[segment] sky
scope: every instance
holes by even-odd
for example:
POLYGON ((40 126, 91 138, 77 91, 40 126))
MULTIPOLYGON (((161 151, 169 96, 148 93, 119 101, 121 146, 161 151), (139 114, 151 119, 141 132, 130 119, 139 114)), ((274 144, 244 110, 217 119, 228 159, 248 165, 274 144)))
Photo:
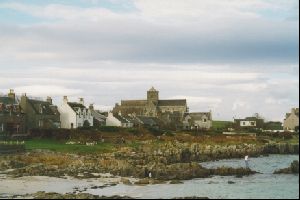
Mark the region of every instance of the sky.
POLYGON ((6 94, 11 87, 19 95, 25 93, 29 96, 42 97, 52 96, 56 104, 60 104, 64 95, 68 96, 71 101, 77 101, 79 97, 84 97, 87 105, 93 103, 97 109, 109 110, 123 99, 145 99, 147 90, 153 86, 158 90, 161 99, 187 99, 190 112, 204 112, 212 110, 214 120, 229 120, 246 117, 258 113, 267 120, 283 121, 286 112, 290 111, 292 107, 299 107, 299 0, 144 0, 0 0, 0 93, 6 94))

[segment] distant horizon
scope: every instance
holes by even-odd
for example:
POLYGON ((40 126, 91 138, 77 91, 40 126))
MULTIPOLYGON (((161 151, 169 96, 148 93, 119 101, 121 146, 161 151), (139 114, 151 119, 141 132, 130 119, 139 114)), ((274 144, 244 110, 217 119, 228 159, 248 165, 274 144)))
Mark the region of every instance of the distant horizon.
POLYGON ((62 96, 67 95, 72 101, 84 96, 86 103, 94 103, 96 108, 108 110, 123 99, 144 99, 147 91, 152 85, 159 91, 161 99, 187 99, 190 110, 196 112, 213 111, 213 119, 233 121, 233 117, 242 118, 258 113, 270 121, 282 121, 287 113, 294 107, 299 107, 299 0, 242 0, 238 1, 228 0, 126 0, 42 0, 0 0, 0 92, 6 94, 11 87, 19 94, 26 93, 31 96, 44 97, 51 96, 56 104, 62 102, 62 96))

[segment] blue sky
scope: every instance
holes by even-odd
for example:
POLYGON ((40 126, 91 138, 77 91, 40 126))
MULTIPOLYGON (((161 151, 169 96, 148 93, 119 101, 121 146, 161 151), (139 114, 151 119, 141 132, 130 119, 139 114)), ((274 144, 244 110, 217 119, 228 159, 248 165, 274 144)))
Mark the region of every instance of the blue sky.
POLYGON ((82 96, 86 98, 86 102, 94 103, 100 109, 111 109, 114 104, 122 99, 145 98, 145 91, 152 86, 160 90, 161 98, 187 98, 191 111, 213 111, 217 119, 232 119, 232 117, 244 117, 259 112, 269 120, 283 120, 284 115, 293 107, 299 107, 299 1, 295 0, 200 0, 78 0, 0 0, 0 83, 0 92, 6 93, 9 88, 14 88, 18 94, 25 92, 34 96, 45 97, 50 94, 58 104, 64 94, 75 100, 82 96))

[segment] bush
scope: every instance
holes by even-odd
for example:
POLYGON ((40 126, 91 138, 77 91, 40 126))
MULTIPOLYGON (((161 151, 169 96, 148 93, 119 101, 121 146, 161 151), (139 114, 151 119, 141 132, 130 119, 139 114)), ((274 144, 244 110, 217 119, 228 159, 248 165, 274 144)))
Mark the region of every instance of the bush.
POLYGON ((97 129, 104 132, 118 132, 122 129, 120 127, 112 126, 101 126, 97 129))
POLYGON ((157 128, 150 127, 149 126, 148 131, 155 136, 160 136, 165 132, 157 128))
POLYGON ((133 134, 134 135, 139 135, 140 133, 140 132, 138 129, 134 128, 130 128, 129 127, 128 132, 133 134))
POLYGON ((164 134, 164 135, 168 136, 172 136, 171 137, 175 135, 174 133, 168 130, 169 131, 165 131, 164 134))
POLYGON ((75 130, 63 129, 31 129, 29 133, 31 138, 46 139, 66 140, 70 138, 71 132, 75 130))

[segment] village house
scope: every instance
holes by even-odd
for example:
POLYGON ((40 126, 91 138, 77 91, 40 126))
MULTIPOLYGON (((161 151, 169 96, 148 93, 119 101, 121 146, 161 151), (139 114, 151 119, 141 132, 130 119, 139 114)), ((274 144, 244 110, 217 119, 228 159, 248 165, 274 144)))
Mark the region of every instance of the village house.
POLYGON ((212 126, 212 113, 210 112, 197 112, 195 113, 189 113, 185 114, 185 115, 182 127, 183 125, 183 130, 198 130, 205 129, 207 130, 211 128, 212 126))
POLYGON ((130 128, 134 126, 134 124, 133 120, 129 117, 121 116, 121 114, 115 114, 111 112, 109 112, 107 117, 106 120, 106 126, 115 126, 119 127, 130 128))
POLYGON ((60 118, 60 114, 58 111, 57 106, 53 105, 52 102, 52 98, 48 96, 46 101, 29 98, 25 95, 21 95, 21 99, 20 104, 22 110, 25 114, 26 121, 26 125, 25 127, 27 131, 33 129, 39 128, 46 129, 60 128, 61 127, 60 118))
POLYGON ((127 119, 132 122, 134 127, 138 127, 139 128, 143 127, 146 128, 150 128, 159 129, 163 124, 162 120, 161 120, 156 117, 138 116, 137 116, 133 114, 131 116, 131 114, 127 116, 126 115, 126 120, 127 119))
POLYGON ((85 107, 83 98, 80 98, 79 102, 69 102, 67 96, 65 96, 64 95, 62 104, 58 108, 58 109, 60 113, 61 124, 61 128, 71 129, 75 128, 74 129, 85 126, 93 126, 93 117, 90 109, 85 107))
POLYGON ((93 118, 93 125, 94 127, 105 126, 106 124, 106 116, 98 110, 95 110, 93 105, 92 103, 89 107, 90 110, 93 118))
POLYGON ((234 128, 237 129, 262 129, 264 125, 264 120, 260 118, 254 117, 247 117, 244 119, 234 119, 234 128))
POLYGON ((11 89, 7 96, 0 96, 0 134, 5 133, 10 135, 17 134, 21 134, 25 133, 25 116, 18 102, 17 101, 16 96, 14 92, 15 91, 11 89))
POLYGON ((156 117, 164 120, 164 122, 168 122, 170 123, 176 121, 181 122, 183 119, 185 113, 188 112, 187 102, 186 99, 164 100, 159 100, 159 92, 153 87, 147 91, 147 100, 122 100, 120 105, 117 103, 112 112, 115 114, 121 113, 122 116, 127 116, 131 114, 138 116, 156 117))
POLYGON ((284 125, 284 130, 290 131, 294 131, 298 130, 299 132, 299 108, 292 108, 291 113, 286 113, 286 118, 285 116, 283 127, 284 125))

